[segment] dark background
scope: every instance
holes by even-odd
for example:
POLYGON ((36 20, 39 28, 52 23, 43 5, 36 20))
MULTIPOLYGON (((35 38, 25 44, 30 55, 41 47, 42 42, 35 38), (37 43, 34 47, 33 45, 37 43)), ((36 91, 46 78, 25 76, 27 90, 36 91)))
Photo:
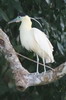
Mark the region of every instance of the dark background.
MULTIPOLYGON (((16 51, 32 59, 36 60, 36 57, 35 57, 33 52, 29 52, 22 47, 20 42, 17 38, 19 34, 19 31, 18 31, 20 23, 18 24, 14 23, 9 25, 7 23, 11 20, 15 18, 18 14, 19 12, 23 12, 32 17, 42 18, 37 20, 42 24, 42 29, 36 22, 32 21, 33 22, 33 26, 38 28, 45 32, 48 37, 53 45, 54 47, 54 56, 56 63, 50 64, 53 68, 57 67, 57 66, 66 61, 66 0, 0 0, 0 26, 7 34, 8 35, 13 46, 16 51)), ((14 83, 12 79, 12 75, 11 71, 9 67, 9 63, 5 60, 4 55, 0 53, 0 100, 66 100, 66 76, 65 76, 61 79, 56 81, 56 82, 46 85, 42 86, 36 86, 28 88, 25 92, 21 92, 17 90, 14 83)), ((21 57, 19 57, 19 58, 23 65, 27 70, 31 72, 35 72, 36 70, 36 64, 25 59, 21 57)), ((40 72, 44 71, 43 70, 43 67, 40 66, 40 72)), ((40 61, 41 62, 42 62, 41 58, 40 61)))

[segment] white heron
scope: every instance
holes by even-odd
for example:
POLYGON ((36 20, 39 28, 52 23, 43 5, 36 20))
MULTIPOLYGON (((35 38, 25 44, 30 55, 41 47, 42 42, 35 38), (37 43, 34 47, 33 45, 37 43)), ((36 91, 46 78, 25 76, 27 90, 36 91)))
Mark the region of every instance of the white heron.
POLYGON ((15 22, 21 22, 21 24, 19 28, 20 34, 20 39, 22 46, 28 50, 28 51, 32 51, 37 55, 37 74, 39 71, 38 72, 39 62, 39 57, 38 56, 40 56, 42 58, 44 66, 44 72, 46 72, 45 62, 46 63, 53 63, 54 62, 53 51, 53 47, 51 43, 45 34, 45 33, 40 30, 36 28, 32 27, 32 21, 31 20, 32 18, 27 15, 22 15, 24 14, 21 15, 9 22, 9 24, 15 22))

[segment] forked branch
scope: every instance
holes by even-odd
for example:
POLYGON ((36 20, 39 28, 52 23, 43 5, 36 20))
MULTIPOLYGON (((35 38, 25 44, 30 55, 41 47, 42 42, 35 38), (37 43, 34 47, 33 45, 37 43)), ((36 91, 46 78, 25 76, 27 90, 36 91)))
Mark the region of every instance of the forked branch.
POLYGON ((8 37, 5 32, 3 32, 0 28, 0 52, 2 52, 7 60, 10 64, 9 68, 10 67, 11 68, 13 75, 13 77, 15 81, 16 87, 20 90, 24 90, 29 87, 32 86, 43 85, 48 84, 57 80, 64 76, 66 73, 66 62, 60 65, 53 70, 55 71, 51 70, 48 71, 44 74, 43 72, 39 74, 35 73, 31 73, 26 70, 22 65, 19 60, 13 47, 10 42, 8 37))

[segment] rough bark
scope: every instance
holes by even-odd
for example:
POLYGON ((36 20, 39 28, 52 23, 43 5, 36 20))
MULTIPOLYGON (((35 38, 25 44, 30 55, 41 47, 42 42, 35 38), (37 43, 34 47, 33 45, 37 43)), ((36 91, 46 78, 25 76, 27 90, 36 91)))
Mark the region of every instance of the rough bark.
POLYGON ((10 42, 8 37, 5 32, 3 32, 0 28, 0 52, 2 52, 7 60, 10 64, 9 68, 10 67, 11 68, 13 75, 13 77, 15 81, 16 87, 20 90, 24 90, 29 87, 32 86, 43 85, 48 84, 57 80, 64 76, 66 73, 66 62, 60 65, 53 70, 55 71, 51 70, 50 70, 45 73, 43 73, 43 72, 38 74, 36 73, 31 73, 26 70, 22 65, 19 60, 13 47, 10 42))

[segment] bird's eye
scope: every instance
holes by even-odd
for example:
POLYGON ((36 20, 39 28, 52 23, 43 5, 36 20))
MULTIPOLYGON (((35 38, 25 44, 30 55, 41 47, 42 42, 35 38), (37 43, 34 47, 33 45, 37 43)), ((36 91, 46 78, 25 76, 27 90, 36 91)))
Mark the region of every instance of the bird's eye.
POLYGON ((20 19, 20 16, 19 17, 20 19))

